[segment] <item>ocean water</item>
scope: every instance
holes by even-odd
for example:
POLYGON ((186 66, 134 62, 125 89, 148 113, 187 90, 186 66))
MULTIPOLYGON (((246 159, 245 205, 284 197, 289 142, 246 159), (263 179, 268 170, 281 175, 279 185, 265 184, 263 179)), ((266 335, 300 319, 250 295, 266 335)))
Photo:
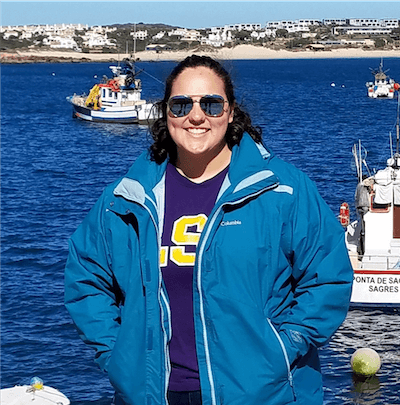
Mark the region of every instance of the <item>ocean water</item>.
MULTIPOLYGON (((57 388, 70 398, 73 405, 105 405, 110 403, 113 392, 107 378, 92 361, 94 352, 81 342, 63 305, 63 271, 67 255, 68 239, 83 219, 105 186, 126 172, 140 152, 151 143, 146 126, 86 123, 72 118, 71 106, 66 102, 66 97, 75 93, 87 92, 102 74, 111 75, 107 64, 54 64, 4 65, 1 71, 1 388, 28 383, 33 376, 40 376, 45 384, 57 388)), ((321 194, 336 215, 343 200, 349 202, 354 216, 353 198, 357 179, 352 166, 351 146, 360 139, 368 151, 368 160, 371 170, 382 168, 390 154, 389 133, 395 134, 397 100, 372 100, 367 97, 365 83, 373 78, 368 68, 378 67, 380 59, 322 59, 307 60, 227 61, 226 66, 234 79, 238 99, 250 113, 255 124, 263 129, 265 143, 278 155, 306 172, 316 183, 321 194)), ((400 328, 399 313, 395 310, 352 310, 341 327, 328 344, 320 349, 325 393, 324 404, 342 404, 389 405, 400 404, 400 328), (365 379, 356 378, 351 371, 350 356, 359 347, 372 347, 381 355, 382 367, 376 376, 365 379)), ((172 62, 138 63, 142 70, 143 98, 156 100, 164 93, 162 83, 173 66, 172 62)), ((383 61, 390 75, 400 81, 400 58, 394 58, 383 61)))

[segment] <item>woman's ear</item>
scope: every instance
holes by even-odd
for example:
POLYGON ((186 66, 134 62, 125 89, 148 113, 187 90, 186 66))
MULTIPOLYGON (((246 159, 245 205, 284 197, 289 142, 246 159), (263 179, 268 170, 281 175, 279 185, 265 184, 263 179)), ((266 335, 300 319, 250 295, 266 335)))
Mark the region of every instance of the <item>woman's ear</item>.
POLYGON ((230 110, 228 122, 231 123, 233 122, 234 114, 234 106, 230 107, 230 110))

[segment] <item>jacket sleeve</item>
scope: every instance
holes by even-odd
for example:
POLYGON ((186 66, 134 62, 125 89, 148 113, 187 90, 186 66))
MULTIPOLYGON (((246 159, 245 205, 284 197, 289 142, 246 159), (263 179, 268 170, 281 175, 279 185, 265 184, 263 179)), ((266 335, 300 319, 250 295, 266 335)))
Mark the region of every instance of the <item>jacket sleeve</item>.
POLYGON ((78 330, 80 336, 84 342, 96 350, 95 360, 102 370, 106 370, 109 360, 120 326, 119 318, 118 295, 108 258, 103 222, 103 217, 106 211, 100 199, 73 235, 69 244, 69 252, 65 272, 65 304, 78 330))
POLYGON ((300 182, 300 187, 294 191, 295 204, 291 214, 292 251, 293 301, 287 321, 280 326, 279 332, 288 353, 289 360, 292 364, 299 356, 304 356, 311 346, 319 347, 325 344, 345 319, 349 307, 353 276, 353 271, 345 244, 344 231, 330 209, 319 194, 313 182, 305 175, 301 173, 300 182))

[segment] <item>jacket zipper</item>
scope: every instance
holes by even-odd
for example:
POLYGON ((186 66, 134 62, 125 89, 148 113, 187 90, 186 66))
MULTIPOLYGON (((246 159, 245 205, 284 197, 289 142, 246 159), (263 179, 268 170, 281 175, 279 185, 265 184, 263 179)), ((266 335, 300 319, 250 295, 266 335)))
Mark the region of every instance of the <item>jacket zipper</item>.
MULTIPOLYGON (((167 395, 170 375, 171 371, 171 367, 169 354, 168 343, 168 336, 171 336, 171 321, 170 308, 166 297, 162 290, 162 276, 160 262, 158 266, 159 270, 159 277, 158 296, 158 300, 161 312, 161 319, 164 320, 164 311, 163 306, 161 300, 163 301, 167 311, 169 330, 169 334, 165 329, 163 320, 161 323, 161 326, 163 334, 164 340, 164 353, 165 373, 164 390, 164 394, 165 404, 168 404, 167 395)), ((160 253, 161 240, 157 223, 149 208, 144 204, 140 204, 148 212, 151 219, 155 228, 157 236, 158 252, 158 262, 160 259, 160 253)), ((146 196, 151 202, 155 207, 155 204, 150 198, 146 196)))
POLYGON ((199 294, 200 316, 202 324, 202 328, 207 370, 211 391, 211 397, 212 405, 216 405, 216 397, 214 379, 211 364, 206 323, 204 309, 204 305, 202 293, 201 275, 202 273, 202 259, 207 239, 208 239, 214 224, 220 212, 225 205, 236 205, 242 203, 248 199, 258 195, 275 187, 276 183, 256 192, 246 196, 234 202, 224 203, 218 208, 208 223, 206 233, 199 248, 198 260, 197 287, 199 294))

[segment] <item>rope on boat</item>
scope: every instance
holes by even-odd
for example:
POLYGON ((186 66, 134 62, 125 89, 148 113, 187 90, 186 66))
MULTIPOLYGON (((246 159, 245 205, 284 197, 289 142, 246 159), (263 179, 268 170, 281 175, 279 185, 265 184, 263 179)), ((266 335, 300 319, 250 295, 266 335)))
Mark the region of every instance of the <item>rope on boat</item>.
POLYGON ((164 85, 164 83, 155 77, 144 70, 142 70, 142 72, 153 78, 155 80, 163 85, 164 85))

